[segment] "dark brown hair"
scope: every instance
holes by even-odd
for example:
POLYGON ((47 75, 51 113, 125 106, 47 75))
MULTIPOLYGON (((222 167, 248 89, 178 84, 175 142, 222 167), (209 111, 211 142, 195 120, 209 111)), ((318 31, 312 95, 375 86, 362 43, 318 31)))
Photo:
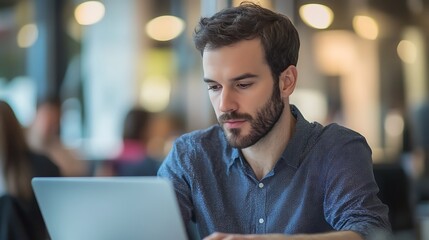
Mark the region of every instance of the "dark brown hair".
POLYGON ((28 154, 29 149, 25 139, 24 132, 12 109, 7 102, 0 100, 0 139, 1 137, 0 145, 0 161, 3 166, 3 170, 2 174, 6 183, 7 192, 17 197, 28 198, 32 195, 31 185, 31 172, 30 167, 31 163, 28 154))
POLYGON ((138 140, 145 142, 147 142, 147 135, 148 127, 152 114, 149 112, 143 109, 137 108, 132 108, 127 114, 124 121, 123 135, 123 139, 127 139, 138 140))
POLYGON ((204 49, 213 49, 233 44, 243 40, 251 40, 259 37, 265 52, 265 57, 275 79, 277 80, 281 72, 291 65, 297 65, 300 44, 298 32, 288 17, 264 8, 256 4, 249 2, 244 2, 239 6, 225 9, 208 18, 206 17, 200 19, 199 23, 194 32, 194 42, 197 49, 203 55, 204 49))

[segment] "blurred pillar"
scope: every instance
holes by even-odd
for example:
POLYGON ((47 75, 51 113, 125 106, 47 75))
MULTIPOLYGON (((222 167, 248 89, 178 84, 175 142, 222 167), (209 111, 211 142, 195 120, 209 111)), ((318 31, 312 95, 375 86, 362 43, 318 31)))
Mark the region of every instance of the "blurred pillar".
POLYGON ((374 161, 381 161, 384 157, 384 155, 381 144, 380 118, 381 120, 379 96, 380 88, 378 58, 379 60, 377 44, 375 42, 361 39, 351 32, 342 30, 332 30, 315 33, 314 40, 315 58, 317 65, 325 74, 339 77, 339 82, 342 110, 344 120, 343 124, 365 136, 373 151, 373 157, 374 161))
POLYGON ((140 59, 141 50, 142 30, 145 24, 140 20, 141 11, 145 10, 138 0, 117 1, 113 0, 102 1, 105 7, 105 17, 95 24, 83 27, 82 46, 82 64, 83 84, 85 103, 85 136, 88 140, 84 150, 90 159, 104 159, 116 154, 120 147, 123 119, 126 113, 136 102, 138 91, 136 86, 137 82, 138 68, 142 67, 140 59))
MULTIPOLYGON (((183 77, 186 81, 185 92, 188 93, 185 100, 187 108, 186 111, 187 124, 186 128, 189 130, 193 130, 207 127, 216 122, 213 110, 209 100, 206 87, 202 80, 203 79, 202 60, 199 53, 192 44, 191 49, 193 51, 195 58, 187 57, 188 60, 195 60, 195 62, 190 62, 195 66, 191 66, 183 77), (198 68, 194 67, 198 65, 198 68)), ((187 12, 190 14, 187 22, 190 27, 186 33, 191 40, 189 41, 192 43, 192 36, 195 26, 197 26, 200 17, 209 17, 228 6, 230 1, 226 0, 201 0, 199 6, 192 1, 188 0, 187 5, 187 12), (198 13, 197 16, 193 14, 198 13)))
MULTIPOLYGON (((403 62, 406 103, 409 110, 410 108, 412 126, 413 146, 414 150, 421 150, 424 156, 424 169, 423 173, 426 178, 429 178, 429 101, 428 90, 427 59, 427 41, 424 34, 419 28, 413 27, 408 27, 404 29, 402 36, 403 42, 406 47, 403 47, 401 55, 400 47, 398 45, 398 52, 403 62)), ((429 196, 429 189, 426 185, 424 189, 425 193, 429 196)))
POLYGON ((414 27, 407 27, 403 33, 403 38, 404 42, 406 42, 408 47, 404 49, 406 55, 403 63, 405 84, 406 98, 406 102, 409 108, 413 108, 417 105, 423 103, 428 97, 427 69, 426 56, 426 42, 425 38, 423 34, 418 28, 414 27))
POLYGON ((365 136, 372 149, 374 162, 380 162, 385 160, 385 153, 382 147, 381 140, 382 131, 380 127, 381 118, 380 101, 380 82, 378 47, 376 42, 355 38, 353 43, 355 50, 355 55, 347 72, 342 75, 340 84, 342 101, 344 113, 345 124, 365 136))

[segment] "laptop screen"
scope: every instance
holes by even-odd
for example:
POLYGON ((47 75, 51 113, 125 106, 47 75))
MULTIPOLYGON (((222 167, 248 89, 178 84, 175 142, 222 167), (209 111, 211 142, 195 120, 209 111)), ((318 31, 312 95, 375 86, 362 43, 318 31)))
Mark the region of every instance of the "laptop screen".
POLYGON ((32 184, 37 200, 50 235, 53 240, 94 240, 125 239, 129 240, 138 239, 187 239, 186 232, 172 185, 168 180, 156 177, 51 177, 49 178, 33 178, 32 184))

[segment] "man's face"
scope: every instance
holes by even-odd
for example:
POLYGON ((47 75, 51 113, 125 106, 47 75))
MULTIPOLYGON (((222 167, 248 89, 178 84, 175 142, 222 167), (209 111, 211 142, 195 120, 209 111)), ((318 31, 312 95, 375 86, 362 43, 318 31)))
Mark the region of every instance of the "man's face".
POLYGON ((281 98, 278 83, 274 83, 270 69, 265 60, 262 46, 259 39, 242 41, 230 46, 215 49, 205 50, 203 56, 204 80, 208 86, 210 99, 220 125, 223 129, 230 145, 239 148, 246 148, 255 144, 271 130, 280 117, 284 108, 284 104, 281 98))

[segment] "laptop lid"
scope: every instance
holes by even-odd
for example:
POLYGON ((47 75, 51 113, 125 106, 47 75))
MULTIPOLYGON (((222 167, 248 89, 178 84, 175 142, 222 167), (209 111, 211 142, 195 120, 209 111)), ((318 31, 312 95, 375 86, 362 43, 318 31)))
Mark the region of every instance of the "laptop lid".
POLYGON ((35 194, 49 233, 52 240, 110 240, 125 239, 129 240, 156 239, 174 239, 183 240, 187 239, 186 232, 180 213, 175 193, 171 184, 168 180, 156 177, 41 177, 32 179, 32 184, 35 194))

